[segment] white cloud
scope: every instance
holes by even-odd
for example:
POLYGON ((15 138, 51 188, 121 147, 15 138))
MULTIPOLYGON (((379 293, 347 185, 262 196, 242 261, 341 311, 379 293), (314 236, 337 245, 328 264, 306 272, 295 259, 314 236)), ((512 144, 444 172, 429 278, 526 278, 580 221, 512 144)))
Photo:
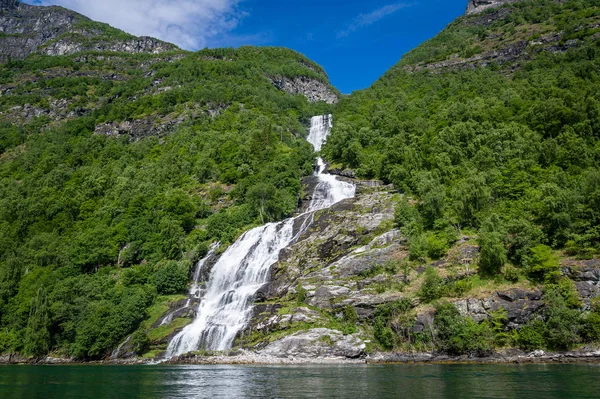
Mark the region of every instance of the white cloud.
POLYGON ((174 43, 185 49, 199 49, 210 45, 216 41, 222 41, 224 36, 234 29, 246 14, 237 7, 240 0, 36 0, 30 1, 44 5, 59 5, 76 11, 94 20, 104 22, 132 34, 139 36, 150 36, 174 43))
POLYGON ((397 3, 395 4, 391 4, 375 10, 369 13, 359 15, 342 31, 338 32, 337 37, 339 39, 347 36, 361 28, 369 26, 394 13, 404 8, 412 6, 412 4, 406 3, 397 3))

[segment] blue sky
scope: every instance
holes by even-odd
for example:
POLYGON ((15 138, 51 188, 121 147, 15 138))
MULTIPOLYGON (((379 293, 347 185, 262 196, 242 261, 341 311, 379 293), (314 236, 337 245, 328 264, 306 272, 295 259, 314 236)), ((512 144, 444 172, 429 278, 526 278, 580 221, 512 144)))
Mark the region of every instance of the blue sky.
POLYGON ((248 44, 253 45, 284 46, 301 52, 324 67, 334 85, 344 93, 368 87, 408 51, 439 32, 466 9, 467 0, 418 0, 414 1, 362 0, 150 0, 25 0, 31 4, 57 4, 76 10, 93 19, 105 22, 136 35, 149 35, 173 42, 184 48, 192 50, 207 47, 235 47, 248 44))

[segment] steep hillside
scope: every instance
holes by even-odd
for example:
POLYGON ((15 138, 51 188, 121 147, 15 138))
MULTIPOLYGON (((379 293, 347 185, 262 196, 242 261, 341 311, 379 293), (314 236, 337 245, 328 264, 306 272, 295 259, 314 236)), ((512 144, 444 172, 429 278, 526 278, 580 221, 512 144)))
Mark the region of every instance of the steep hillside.
POLYGON ((380 179, 395 186, 404 196, 397 206, 394 222, 406 244, 396 257, 407 262, 405 268, 418 271, 418 281, 411 280, 403 290, 405 301, 375 310, 373 334, 381 347, 390 349, 431 347, 446 353, 486 354, 496 347, 518 346, 524 349, 564 349, 598 340, 598 288, 600 268, 597 258, 600 248, 600 73, 600 9, 596 1, 543 1, 532 1, 472 3, 504 3, 476 10, 470 6, 468 14, 456 20, 437 36, 404 56, 401 61, 370 88, 342 99, 334 115, 336 124, 323 152, 344 175, 380 179), (441 297, 451 301, 455 306, 437 302, 441 297), (456 256, 466 244, 473 249, 456 256))
POLYGON ((104 24, 95 22, 79 14, 61 7, 40 7, 27 5, 14 0, 1 0, 0 5, 0 63, 10 60, 22 59, 33 53, 52 55, 67 55, 83 51, 111 51, 133 53, 149 53, 156 54, 177 49, 174 45, 147 37, 138 38, 104 24))
POLYGON ((0 53, 6 56, 0 72, 0 352, 42 355, 50 351, 81 359, 104 358, 163 303, 168 303, 171 295, 186 291, 191 266, 207 252, 209 243, 221 241, 224 247, 250 226, 290 215, 295 211, 301 192, 300 177, 312 173, 312 148, 305 140, 308 117, 326 112, 338 98, 322 68, 303 56, 288 49, 243 47, 190 53, 154 39, 136 38, 58 7, 36 7, 3 0, 0 15, 0 53))

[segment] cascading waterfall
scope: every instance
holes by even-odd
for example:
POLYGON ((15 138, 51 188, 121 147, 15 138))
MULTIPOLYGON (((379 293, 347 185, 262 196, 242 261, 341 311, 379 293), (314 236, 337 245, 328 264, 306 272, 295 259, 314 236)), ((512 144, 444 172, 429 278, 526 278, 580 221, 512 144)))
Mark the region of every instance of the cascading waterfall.
POLYGON ((168 314, 162 321, 160 325, 167 325, 171 323, 175 315, 179 312, 190 307, 193 298, 200 299, 203 292, 199 284, 200 276, 205 267, 208 260, 212 258, 212 257, 216 251, 220 246, 220 241, 211 245, 208 252, 206 256, 197 263, 194 272, 193 278, 193 282, 188 293, 188 298, 184 306, 168 314))
MULTIPOLYGON (((318 180, 311 202, 306 213, 279 223, 270 223, 246 232, 224 252, 212 269, 206 289, 198 308, 196 318, 171 340, 167 349, 167 358, 183 354, 201 348, 212 351, 223 351, 231 348, 238 332, 244 328, 252 314, 254 296, 261 287, 268 282, 270 267, 277 262, 280 251, 290 245, 311 224, 313 212, 327 208, 342 200, 353 197, 355 193, 355 186, 325 173, 325 162, 318 157, 318 166, 315 174, 318 180), (302 228, 294 235, 294 222, 299 218, 303 218, 302 228)), ((320 151, 332 127, 332 115, 312 117, 310 131, 307 139, 314 147, 316 151, 320 151)), ((195 285, 192 289, 197 290, 197 279, 195 285)))

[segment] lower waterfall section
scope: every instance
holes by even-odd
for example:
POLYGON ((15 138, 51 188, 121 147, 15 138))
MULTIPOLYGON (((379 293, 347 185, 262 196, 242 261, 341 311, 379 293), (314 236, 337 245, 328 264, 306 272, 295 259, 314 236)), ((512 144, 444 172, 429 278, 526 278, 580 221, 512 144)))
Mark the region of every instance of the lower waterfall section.
POLYGON ((254 295, 267 280, 269 269, 278 259, 279 252, 290 244, 293 234, 293 218, 280 223, 273 223, 250 230, 225 251, 213 268, 205 294, 199 306, 196 319, 172 340, 167 351, 167 358, 202 348, 213 351, 221 351, 231 348, 236 335, 245 325, 251 314, 254 295))
MULTIPOLYGON (((330 207, 336 203, 355 195, 355 186, 326 173, 324 161, 318 157, 315 175, 319 179, 306 213, 279 223, 271 223, 252 229, 244 234, 224 252, 213 267, 194 320, 172 339, 167 348, 166 357, 169 358, 197 350, 201 348, 212 351, 230 350, 237 335, 247 324, 252 314, 254 297, 259 289, 267 283, 271 266, 278 261, 280 252, 295 241, 312 223, 314 212, 330 207), (299 230, 294 235, 294 223, 302 217, 299 230)), ((316 151, 320 151, 332 127, 331 115, 312 117, 308 141, 312 144, 316 151)), ((198 287, 197 275, 195 277, 194 290, 198 287)))

